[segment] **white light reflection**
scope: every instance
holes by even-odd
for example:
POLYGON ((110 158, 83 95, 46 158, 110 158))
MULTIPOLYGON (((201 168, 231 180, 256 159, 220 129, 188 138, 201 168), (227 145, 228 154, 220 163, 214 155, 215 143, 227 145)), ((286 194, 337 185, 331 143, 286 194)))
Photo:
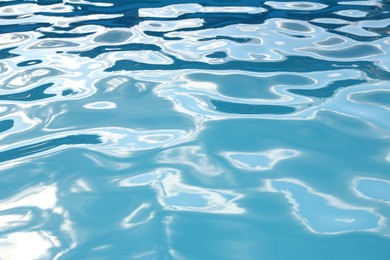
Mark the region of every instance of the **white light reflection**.
POLYGON ((140 174, 130 177, 122 179, 117 179, 118 185, 122 187, 130 187, 143 186, 154 185, 160 178, 162 176, 166 173, 166 169, 159 169, 154 171, 146 173, 140 174))
POLYGON ((373 200, 390 204, 390 181, 382 179, 377 178, 363 177, 358 177, 353 180, 353 189, 358 196, 367 199, 373 200))
MULTIPOLYGON (((58 189, 56 184, 50 185, 39 185, 25 189, 14 195, 0 201, 0 230, 7 229, 14 227, 19 227, 13 232, 0 237, 0 255, 6 259, 34 259, 51 258, 53 253, 53 248, 58 248, 62 247, 57 256, 76 246, 76 238, 68 212, 58 206, 57 191, 58 189), (44 230, 34 231, 29 230, 27 231, 21 230, 22 226, 29 224, 32 219, 35 219, 34 211, 30 210, 23 215, 14 213, 8 214, 5 212, 12 209, 14 211, 18 209, 24 210, 30 207, 38 209, 43 213, 41 217, 43 221, 48 220, 52 214, 56 214, 62 217, 62 222, 60 228, 63 232, 61 236, 68 235, 71 240, 68 248, 65 241, 60 241, 58 237, 50 232, 44 230)), ((58 259, 55 255, 54 259, 58 259)))
POLYGON ((57 4, 48 5, 26 4, 16 4, 18 5, 0 7, 0 17, 3 16, 23 16, 31 15, 35 13, 49 12, 52 13, 68 13, 73 11, 73 7, 69 5, 57 4))
POLYGON ((331 195, 318 192, 301 181, 294 179, 275 179, 273 180, 266 180, 264 186, 261 190, 267 192, 279 192, 283 194, 292 206, 292 213, 310 232, 321 234, 337 234, 349 232, 363 231, 380 232, 381 228, 384 224, 385 218, 377 213, 371 208, 364 208, 351 205, 344 202, 331 195))
POLYGON ((321 3, 309 2, 299 1, 289 2, 285 2, 267 1, 263 3, 275 9, 284 10, 296 10, 307 11, 320 10, 325 8, 329 6, 321 3))
MULTIPOLYGON (((337 98, 334 99, 327 103, 326 107, 330 110, 336 111, 359 119, 371 125, 374 129, 379 130, 378 127, 386 131, 390 129, 390 121, 382 119, 389 117, 389 110, 380 105, 376 105, 374 106, 370 103, 357 102, 355 99, 355 94, 363 93, 369 91, 373 91, 375 87, 377 90, 386 89, 386 83, 382 81, 383 82, 361 84, 351 87, 340 90, 337 94, 337 98)), ((384 136, 389 136, 388 133, 383 133, 384 136)))
POLYGON ((0 19, 1 23, 4 25, 23 25, 33 23, 49 23, 56 27, 67 28, 74 23, 86 21, 106 19, 112 19, 124 16, 121 14, 110 15, 106 14, 93 14, 91 15, 67 17, 56 16, 34 15, 32 16, 28 15, 24 17, 21 17, 17 19, 0 19))
POLYGON ((111 160, 108 159, 103 156, 101 156, 98 154, 94 154, 87 151, 88 152, 83 153, 83 157, 84 156, 92 161, 97 167, 104 168, 112 170, 117 171, 128 169, 131 167, 132 167, 133 164, 128 162, 119 162, 111 160))
POLYGON ((312 19, 311 21, 316 23, 331 24, 348 24, 348 22, 344 20, 335 18, 314 18, 316 19, 312 19))
POLYGON ((48 259, 50 258, 49 251, 54 247, 60 247, 60 243, 56 237, 49 232, 43 231, 34 232, 20 232, 12 233, 0 238, 0 252, 2 259, 13 260, 21 260, 48 259))
POLYGON ((231 191, 229 191, 205 188, 184 184, 182 181, 180 170, 169 168, 160 168, 154 171, 122 179, 116 179, 115 182, 117 182, 119 186, 125 187, 142 186, 152 186, 158 193, 158 201, 166 210, 204 212, 206 213, 229 214, 240 214, 246 211, 234 202, 243 196, 231 191))
POLYGON ((21 72, 18 70, 15 71, 19 72, 6 79, 1 85, 2 88, 8 90, 18 89, 20 91, 33 84, 37 83, 41 80, 47 78, 53 78, 65 74, 64 72, 58 69, 51 68, 45 67, 41 67, 43 68, 38 68, 25 70, 21 72))
POLYGON ((114 5, 112 3, 102 2, 98 2, 92 1, 94 2, 83 0, 62 0, 65 2, 63 3, 68 3, 82 5, 91 5, 96 6, 109 7, 114 5))
POLYGON ((94 110, 98 110, 115 109, 117 107, 115 103, 107 101, 98 101, 100 102, 95 102, 89 103, 84 105, 85 108, 94 110))
MULTIPOLYGON (((312 72, 296 74, 292 73, 263 73, 232 71, 225 71, 183 70, 174 75, 167 73, 162 84, 155 88, 154 93, 158 96, 170 100, 174 105, 176 111, 190 115, 193 119, 217 120, 228 118, 258 118, 281 119, 293 119, 304 120, 315 117, 318 111, 326 109, 328 105, 340 99, 324 99, 291 93, 289 89, 319 89, 324 88, 336 81, 340 81, 353 78, 361 78, 365 76, 360 70, 342 69, 337 72, 331 71, 312 72), (249 114, 241 113, 227 113, 218 110, 210 103, 210 99, 233 103, 238 105, 242 104, 249 105, 260 105, 289 106, 297 110, 286 114, 270 113, 249 114), (232 83, 233 80, 240 82, 250 82, 246 86, 238 91, 235 87, 238 83, 232 83), (200 80, 192 78, 197 75, 203 75, 198 77, 200 80), (258 89, 256 84, 261 84, 262 88, 258 89), (291 77, 291 80, 284 82, 287 78, 291 77), (229 76, 232 80, 227 80, 229 76), (236 80, 241 77, 240 81, 236 80)), ((345 109, 343 107, 337 106, 334 111, 345 109)), ((153 80, 149 76, 143 80, 153 80)))
POLYGON ((0 35, 0 46, 8 45, 13 44, 19 44, 22 42, 29 40, 30 36, 28 34, 14 33, 5 33, 0 35))
POLYGON ((99 55, 99 58, 103 58, 108 60, 112 63, 113 63, 119 60, 129 60, 141 63, 148 64, 154 64, 167 65, 172 64, 174 63, 173 59, 161 53, 161 52, 145 50, 146 51, 138 50, 140 51, 112 52, 108 53, 99 55))
POLYGON ((41 40, 29 47, 27 48, 30 49, 45 49, 43 50, 54 48, 70 48, 79 46, 78 44, 71 41, 57 40, 41 40))
POLYGON ((210 213, 229 214, 241 214, 246 211, 240 207, 234 202, 238 199, 242 197, 242 195, 229 191, 210 189, 187 185, 182 182, 180 173, 176 170, 172 170, 166 174, 157 187, 159 194, 158 199, 161 205, 167 210, 182 211, 190 211, 210 213))
POLYGON ((353 5, 370 6, 380 6, 383 4, 380 1, 376 0, 369 0, 365 1, 364 0, 360 1, 344 1, 336 2, 340 5, 353 5))
POLYGON ((79 179, 75 181, 74 185, 72 185, 71 190, 71 192, 75 193, 86 192, 91 192, 92 190, 90 186, 86 181, 82 179, 79 179))
MULTIPOLYGON (((162 39, 158 44, 164 51, 180 59, 188 61, 198 61, 210 63, 211 59, 207 57, 210 53, 205 50, 201 52, 199 48, 212 42, 219 41, 223 41, 226 46, 217 50, 229 55, 222 62, 227 62, 233 60, 260 61, 284 61, 289 55, 298 56, 307 56, 317 58, 320 54, 322 59, 331 60, 343 60, 345 56, 350 60, 360 61, 362 57, 366 57, 372 61, 377 61, 379 57, 383 57, 384 53, 382 49, 383 39, 374 40, 359 47, 353 39, 343 36, 338 36, 346 41, 344 50, 328 50, 324 47, 320 48, 313 48, 313 42, 323 41, 336 35, 320 27, 306 21, 290 19, 272 18, 261 24, 236 24, 223 27, 186 31, 177 31, 165 33, 166 37, 179 37, 179 40, 166 40, 162 39), (214 39, 219 36, 226 37, 232 37, 232 39, 245 39, 248 40, 240 43, 227 39, 214 39), (290 42, 286 45, 280 46, 275 42, 290 42), (313 50, 308 52, 305 50, 313 50)), ((326 23, 331 22, 346 24, 348 23, 340 19, 328 18, 319 18, 312 21, 326 23)), ((381 59, 382 64, 383 63, 385 59, 381 59)), ((381 23, 385 24, 386 20, 381 23)))
POLYGON ((4 215, 0 213, 0 232, 3 232, 8 229, 26 224, 32 219, 32 215, 31 211, 26 212, 28 213, 22 214, 4 214, 4 215))
POLYGON ((155 212, 149 212, 150 204, 146 203, 142 204, 121 221, 121 226, 125 229, 129 229, 135 226, 141 225, 148 222, 154 218, 155 212))
POLYGON ((166 216, 163 221, 164 225, 165 225, 165 229, 167 244, 169 245, 169 249, 168 251, 172 259, 178 260, 182 260, 187 259, 183 256, 173 248, 171 247, 172 243, 172 237, 174 234, 173 226, 174 218, 173 216, 166 216))
POLYGON ((197 172, 212 176, 218 175, 222 173, 222 169, 219 167, 208 158, 207 153, 203 150, 201 146, 184 146, 176 148, 168 149, 160 153, 157 159, 158 162, 163 163, 167 163, 182 164, 190 166, 196 170, 197 172))
POLYGON ((112 156, 119 157, 128 156, 134 152, 143 150, 154 149, 161 147, 167 147, 193 139, 197 132, 180 130, 138 130, 116 127, 108 127, 104 128, 96 128, 83 130, 63 132, 39 137, 20 142, 0 146, 0 152, 18 148, 59 138, 64 138, 68 136, 87 135, 95 135, 102 142, 91 144, 87 142, 86 144, 82 143, 59 145, 52 147, 49 149, 38 150, 30 155, 13 159, 13 161, 19 161, 40 156, 49 155, 62 150, 71 148, 80 147, 104 153, 112 156))
POLYGON ((39 186, 23 190, 22 192, 16 195, 5 200, 0 200, 0 211, 2 211, 14 208, 28 206, 33 207, 37 207, 44 210, 49 209, 53 209, 57 202, 57 198, 56 194, 57 192, 57 188, 55 184, 50 186, 39 186))
POLYGON ((138 12, 139 17, 164 18, 176 18, 184 14, 195 13, 245 13, 254 14, 264 12, 267 10, 259 7, 234 6, 228 7, 230 6, 208 6, 204 7, 199 4, 193 4, 184 4, 170 5, 158 8, 140 8, 138 12))
POLYGON ((257 152, 223 152, 222 155, 232 164, 237 168, 249 171, 263 171, 272 170, 280 161, 288 159, 299 156, 300 152, 296 150, 288 149, 272 149, 272 150, 257 152))
POLYGON ((356 18, 360 18, 364 17, 368 15, 368 13, 360 10, 339 10, 341 11, 336 11, 335 14, 337 14, 341 16, 356 18))
POLYGON ((194 28, 202 26, 204 24, 204 20, 199 18, 195 18, 197 19, 189 19, 170 21, 144 21, 138 24, 143 31, 151 31, 164 32, 177 30, 187 28, 194 28))

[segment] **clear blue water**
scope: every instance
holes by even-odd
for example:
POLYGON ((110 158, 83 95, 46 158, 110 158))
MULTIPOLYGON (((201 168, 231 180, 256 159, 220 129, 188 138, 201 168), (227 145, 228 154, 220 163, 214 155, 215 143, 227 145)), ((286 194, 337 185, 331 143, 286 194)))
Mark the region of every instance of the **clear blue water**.
POLYGON ((363 259, 390 259, 390 5, 389 0, 347 1, 208 1, 52 0, 0 0, 0 259, 363 259))

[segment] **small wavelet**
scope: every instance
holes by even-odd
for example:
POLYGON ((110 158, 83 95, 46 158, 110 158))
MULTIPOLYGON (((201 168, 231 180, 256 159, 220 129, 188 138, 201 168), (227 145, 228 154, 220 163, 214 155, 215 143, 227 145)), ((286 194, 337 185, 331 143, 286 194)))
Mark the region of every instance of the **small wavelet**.
POLYGON ((291 204, 293 208, 294 215, 312 232, 326 234, 336 234, 346 232, 359 231, 363 230, 370 231, 376 231, 380 226, 384 218, 376 214, 369 209, 360 208, 349 205, 342 202, 332 196, 316 192, 310 187, 296 180, 271 180, 265 184, 271 191, 282 192, 291 204), (309 205, 316 205, 315 209, 309 205))
POLYGON ((152 185, 158 192, 158 199, 161 206, 168 210, 181 211, 188 211, 223 214, 240 214, 244 212, 244 210, 236 205, 235 200, 239 199, 241 196, 232 192, 217 190, 213 190, 187 185, 181 182, 181 175, 179 171, 174 169, 164 168, 151 173, 147 173, 119 181, 119 185, 127 187, 148 185, 152 185))
POLYGON ((286 106, 264 105, 245 104, 226 102, 218 100, 210 100, 210 101, 217 111, 226 113, 241 114, 277 114, 275 115, 282 114, 288 114, 292 113, 296 111, 294 108, 286 106))
POLYGON ((369 178, 359 177, 354 180, 354 188, 358 195, 364 198, 379 201, 381 202, 390 203, 390 181, 386 180, 379 179, 373 178, 369 178))
POLYGON ((221 168, 219 167, 209 159, 207 155, 200 146, 187 146, 189 147, 182 146, 184 147, 167 149, 160 154, 158 158, 158 162, 162 163, 171 164, 181 164, 188 165, 195 169, 197 172, 202 173, 213 176, 221 174, 222 172, 221 168))
POLYGON ((329 6, 321 3, 311 2, 301 2, 297 1, 291 2, 280 2, 270 1, 266 1, 265 4, 270 6, 275 9, 284 10, 290 10, 305 11, 320 10, 325 8, 329 6))
POLYGON ((274 150, 258 152, 245 153, 243 152, 224 152, 223 155, 226 159, 236 167, 244 170, 251 171, 263 171, 272 170, 275 166, 277 164, 281 161, 295 157, 301 154, 297 151, 289 149, 274 149, 274 150))
POLYGON ((97 144, 101 142, 98 136, 88 135, 75 135, 73 136, 69 136, 61 138, 52 139, 47 141, 36 143, 7 150, 0 151, 1 156, 0 163, 11 160, 43 152, 60 146, 67 145, 91 144, 97 144))
POLYGON ((94 40, 95 42, 100 43, 107 43, 111 44, 114 43, 118 43, 123 42, 130 38, 130 37, 134 35, 130 32, 126 31, 115 30, 111 30, 95 37, 94 40))

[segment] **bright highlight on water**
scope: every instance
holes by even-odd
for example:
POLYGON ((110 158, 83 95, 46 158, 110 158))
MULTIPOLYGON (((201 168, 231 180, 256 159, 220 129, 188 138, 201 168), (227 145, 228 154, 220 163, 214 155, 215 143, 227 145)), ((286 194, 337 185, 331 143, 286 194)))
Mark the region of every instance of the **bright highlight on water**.
POLYGON ((0 259, 24 260, 33 259, 377 259, 390 260, 390 2, 386 0, 352 1, 208 1, 52 0, 2 0, 0 4, 0 259))

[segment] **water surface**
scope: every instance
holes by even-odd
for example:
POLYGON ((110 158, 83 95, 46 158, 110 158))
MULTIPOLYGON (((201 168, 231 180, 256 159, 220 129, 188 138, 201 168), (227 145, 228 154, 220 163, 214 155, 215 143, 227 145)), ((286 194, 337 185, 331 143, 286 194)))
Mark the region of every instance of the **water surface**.
POLYGON ((34 1, 4 0, 0 2, 0 259, 327 259, 390 259, 390 141, 390 3, 386 0, 350 1, 190 1, 38 0, 34 1))

